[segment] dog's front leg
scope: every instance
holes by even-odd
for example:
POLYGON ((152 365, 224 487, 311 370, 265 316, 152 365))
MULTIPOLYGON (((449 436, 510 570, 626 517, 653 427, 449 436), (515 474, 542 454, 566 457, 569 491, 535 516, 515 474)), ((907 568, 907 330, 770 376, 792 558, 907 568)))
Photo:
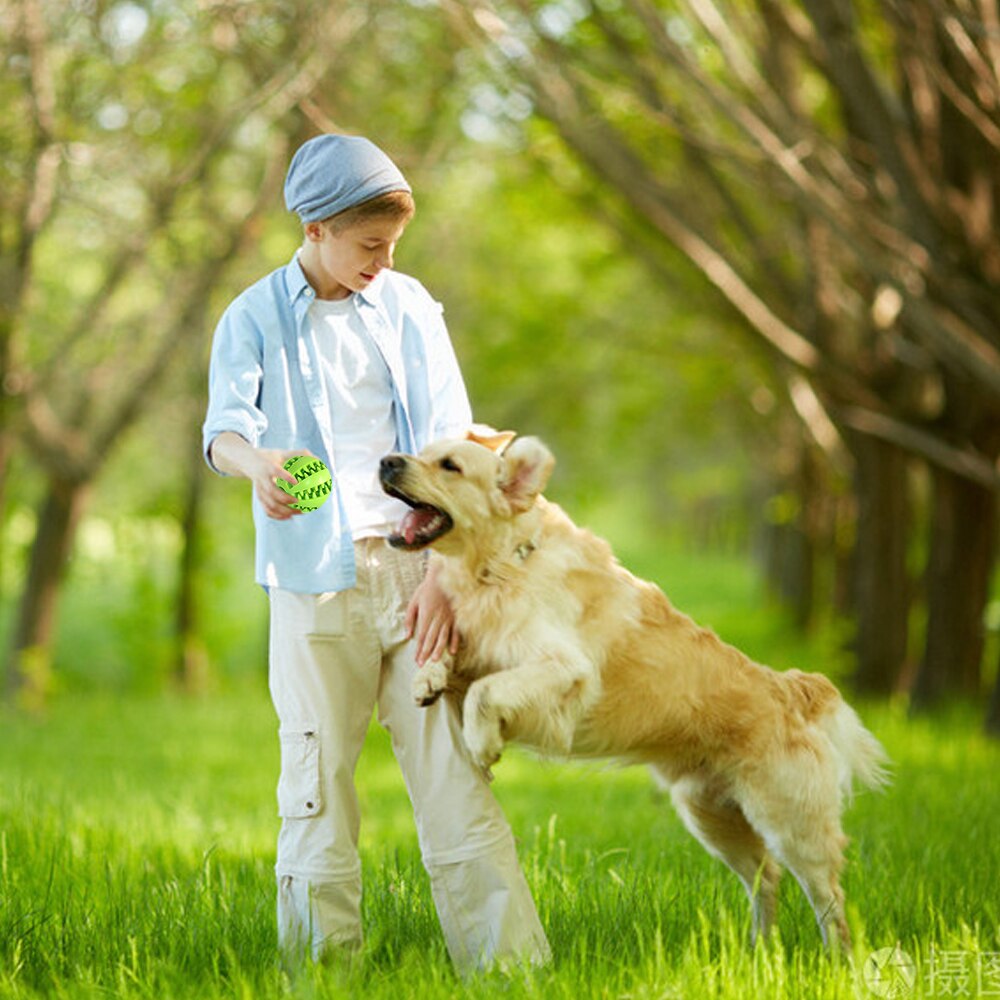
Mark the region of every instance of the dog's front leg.
POLYGON ((507 740, 522 740, 540 749, 558 753, 567 753, 571 746, 576 723, 582 714, 590 684, 588 671, 565 663, 549 662, 543 665, 514 668, 482 677, 470 686, 463 707, 463 735, 471 756, 480 767, 488 768, 497 761, 507 740))

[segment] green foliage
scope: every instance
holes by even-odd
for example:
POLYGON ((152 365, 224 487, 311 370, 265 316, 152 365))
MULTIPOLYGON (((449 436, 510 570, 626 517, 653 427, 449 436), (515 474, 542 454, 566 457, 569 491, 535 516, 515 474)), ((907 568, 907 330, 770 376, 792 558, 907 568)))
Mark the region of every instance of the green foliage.
MULTIPOLYGON (((82 523, 65 590, 62 625, 55 650, 61 685, 68 690, 153 690, 166 681, 173 656, 172 617, 182 533, 174 513, 176 484, 169 480, 175 465, 162 465, 161 505, 144 501, 142 489, 116 473, 108 477, 95 498, 93 512, 82 523)), ((581 524, 610 539, 623 565, 660 585, 677 606, 753 656, 781 668, 819 663, 838 680, 849 672, 840 626, 827 621, 807 634, 795 632, 780 609, 772 605, 750 560, 740 552, 706 550, 693 539, 685 522, 652 521, 643 495, 579 495, 558 469, 550 496, 564 505, 581 524)), ((253 580, 253 528, 249 514, 250 488, 247 482, 211 478, 207 484, 204 565, 198 584, 200 626, 216 679, 221 683, 266 671, 267 600, 253 580)), ((7 548, 17 553, 33 536, 32 515, 23 507, 8 530, 7 548)))
POLYGON ((550 150, 551 168, 501 145, 490 150, 470 149, 427 185, 416 218, 400 247, 397 265, 418 275, 443 302, 479 420, 546 437, 559 459, 558 483, 581 502, 641 488, 655 510, 705 485, 695 481, 705 467, 727 471, 726 486, 738 490, 747 477, 746 449, 740 442, 752 411, 749 400, 761 377, 752 359, 727 356, 723 343, 732 332, 706 323, 696 314, 697 293, 653 281, 635 250, 609 231, 590 201, 595 194, 578 180, 567 190, 553 171, 573 172, 550 150))
POLYGON ((695 844, 642 770, 554 764, 511 750, 497 768, 496 791, 518 837, 520 855, 556 957, 551 968, 459 982, 450 971, 422 869, 408 802, 385 732, 373 727, 357 777, 362 798, 366 949, 354 965, 308 971, 290 984, 276 961, 273 904, 274 783, 277 765, 275 722, 262 684, 253 684, 208 701, 90 695, 57 701, 46 718, 0 715, 0 996, 9 997, 460 997, 600 997, 835 998, 858 995, 860 967, 871 949, 899 944, 917 961, 921 976, 915 996, 926 996, 932 950, 998 952, 1000 855, 995 835, 997 747, 982 739, 967 716, 913 723, 891 708, 862 710, 896 762, 895 783, 885 795, 861 795, 846 817, 852 844, 845 881, 856 945, 851 958, 835 963, 821 951, 811 913, 793 880, 783 883, 778 934, 764 949, 749 950, 747 905, 736 879, 695 844))
MULTIPOLYGON (((57 459, 99 466, 60 612, 56 667, 68 687, 156 685, 171 657, 173 602, 190 463, 205 402, 208 345, 214 323, 235 294, 291 257, 302 234, 275 187, 245 239, 180 330, 171 329, 191 285, 260 191, 266 157, 321 127, 364 132, 393 152, 415 187, 419 211, 397 254, 397 266, 419 277, 443 303, 479 420, 545 436, 560 459, 552 490, 576 514, 631 493, 647 499, 629 515, 674 522, 705 495, 743 495, 752 469, 749 401, 762 377, 753 361, 726 349, 729 330, 699 319, 706 291, 692 280, 653 281, 641 261, 641 247, 614 236, 601 195, 546 126, 529 120, 532 107, 522 94, 500 92, 472 51, 462 48, 427 4, 340 3, 335 14, 313 0, 233 5, 117 3, 96 5, 79 0, 61 16, 43 4, 62 160, 53 214, 34 246, 32 284, 16 324, 18 372, 59 419, 45 432, 46 452, 29 455, 18 437, 0 527, 4 543, 0 587, 0 633, 6 639, 22 585, 38 497, 57 459), (278 117, 263 93, 281 93, 293 72, 310 68, 318 75, 307 106, 278 117), (149 364, 157 379, 139 402, 140 419, 124 434, 113 415, 149 364), (178 345, 167 368, 152 361, 171 344, 178 345), (301 25, 328 25, 323 36, 301 25), (107 429, 109 447, 95 449, 107 429)), ((263 624, 259 591, 252 585, 252 538, 246 485, 212 480, 205 508, 199 601, 206 642, 221 673, 260 669, 263 624)), ((0 133, 9 139, 0 164, 16 192, 30 163, 26 59, 20 54, 0 87, 25 113, 5 118, 0 133)))

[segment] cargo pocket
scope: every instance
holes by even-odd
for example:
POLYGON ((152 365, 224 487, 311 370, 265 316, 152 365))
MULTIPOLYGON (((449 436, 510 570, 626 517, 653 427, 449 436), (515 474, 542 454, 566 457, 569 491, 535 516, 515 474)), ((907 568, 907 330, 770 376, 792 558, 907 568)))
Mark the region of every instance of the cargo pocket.
POLYGON ((277 792, 279 816, 283 818, 306 818, 316 815, 321 808, 319 768, 320 762, 320 741, 317 727, 313 726, 295 730, 281 729, 279 735, 281 754, 281 768, 277 792))
POLYGON ((310 639, 336 639, 345 637, 347 626, 349 593, 344 591, 319 594, 315 597, 313 608, 313 617, 309 631, 310 639))

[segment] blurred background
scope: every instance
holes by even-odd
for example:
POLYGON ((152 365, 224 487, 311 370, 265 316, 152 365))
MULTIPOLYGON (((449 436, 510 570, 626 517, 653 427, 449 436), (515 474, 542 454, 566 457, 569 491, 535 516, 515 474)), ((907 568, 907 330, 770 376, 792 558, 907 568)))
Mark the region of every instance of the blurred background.
POLYGON ((212 478, 200 455, 208 352, 215 323, 233 296, 295 253, 301 229, 281 203, 283 172, 296 145, 322 130, 366 134, 391 154, 415 188, 418 210, 395 259, 442 301, 479 421, 544 437, 559 458, 549 495, 609 538, 632 569, 655 578, 679 605, 694 579, 720 612, 709 623, 730 639, 752 634, 757 614, 814 652, 795 665, 825 671, 858 692, 928 711, 959 699, 1000 735, 1000 602, 995 579, 1000 442, 1000 21, 993 0, 747 0, 371 0, 0 0, 0 648, 4 697, 22 711, 78 690, 214 692, 266 670, 266 599, 253 582, 249 484, 212 478), (742 622, 726 622, 724 597, 733 578, 755 581, 742 622))

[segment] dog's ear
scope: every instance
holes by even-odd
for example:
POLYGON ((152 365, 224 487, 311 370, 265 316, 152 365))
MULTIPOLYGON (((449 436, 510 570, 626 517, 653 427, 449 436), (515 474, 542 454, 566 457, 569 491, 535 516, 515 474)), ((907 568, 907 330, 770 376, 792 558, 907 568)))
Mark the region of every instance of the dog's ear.
POLYGON ((481 445, 501 455, 507 447, 517 436, 515 432, 509 431, 498 431, 484 424, 473 424, 466 434, 466 439, 481 445))
POLYGON ((515 513, 528 510, 545 487, 555 463, 555 458, 549 450, 537 437, 523 437, 515 440, 505 451, 503 457, 503 469, 500 487, 515 513))

